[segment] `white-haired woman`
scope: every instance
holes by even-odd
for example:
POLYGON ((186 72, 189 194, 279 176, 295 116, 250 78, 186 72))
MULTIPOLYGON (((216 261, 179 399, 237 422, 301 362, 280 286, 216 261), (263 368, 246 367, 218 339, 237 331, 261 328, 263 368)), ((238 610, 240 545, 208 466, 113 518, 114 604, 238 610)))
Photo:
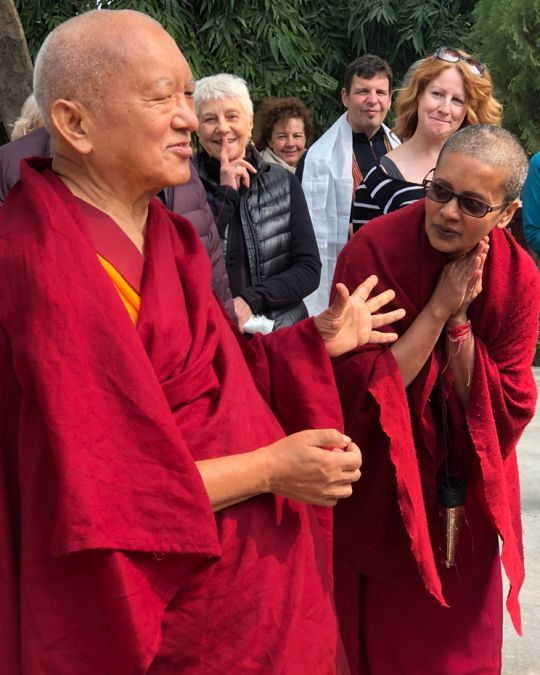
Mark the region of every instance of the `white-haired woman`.
POLYGON ((200 125, 198 132, 202 149, 196 156, 194 162, 205 187, 208 201, 212 209, 223 244, 226 264, 240 329, 249 332, 257 332, 257 325, 262 324, 264 331, 290 325, 307 316, 303 299, 318 287, 320 276, 320 259, 310 217, 300 183, 294 175, 281 167, 264 161, 251 142, 253 122, 253 107, 245 81, 228 73, 204 78, 196 83, 195 106, 200 125), (274 323, 259 322, 253 317, 262 315, 274 323))

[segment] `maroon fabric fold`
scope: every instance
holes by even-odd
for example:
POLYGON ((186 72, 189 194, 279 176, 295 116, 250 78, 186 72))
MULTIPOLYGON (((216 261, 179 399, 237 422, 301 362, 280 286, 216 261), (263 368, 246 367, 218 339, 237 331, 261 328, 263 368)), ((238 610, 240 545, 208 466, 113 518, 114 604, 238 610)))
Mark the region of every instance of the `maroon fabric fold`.
POLYGON ((42 161, 23 166, 21 183, 12 191, 0 215, 0 351, 2 387, 0 491, 1 558, 0 595, 0 659, 6 672, 91 674, 252 672, 337 673, 337 630, 328 565, 327 538, 313 508, 282 499, 280 523, 276 526, 276 500, 268 494, 213 514, 195 463, 197 459, 248 451, 282 437, 285 432, 269 406, 290 385, 290 397, 306 388, 295 424, 300 427, 341 425, 339 403, 329 362, 310 322, 287 334, 287 356, 298 355, 298 364, 288 372, 276 343, 256 345, 246 360, 210 289, 210 264, 191 225, 153 200, 150 204, 139 322, 136 329, 97 258, 76 199, 42 161), (255 384, 247 364, 267 363, 268 381, 255 384), (321 360, 314 366, 300 355, 308 345, 321 360))
MULTIPOLYGON (((436 484, 444 457, 442 434, 432 408, 440 389, 435 386, 438 373, 444 370, 444 359, 435 350, 413 383, 406 390, 389 347, 365 347, 356 355, 336 363, 335 370, 344 410, 346 431, 360 444, 364 456, 363 475, 351 498, 335 509, 335 556, 353 565, 360 573, 373 578, 414 578, 416 564, 427 589, 442 603, 445 592, 438 552, 436 484)), ((451 388, 452 377, 448 369, 444 374, 454 466, 469 486, 468 498, 477 502, 503 541, 502 558, 511 585, 507 605, 517 631, 521 631, 517 596, 524 577, 518 477, 515 446, 534 411, 536 392, 531 366, 537 332, 540 295, 538 274, 531 260, 506 231, 495 229, 490 236, 490 249, 483 277, 483 291, 469 309, 475 340, 476 355, 469 405, 464 412, 451 388)), ((342 281, 352 288, 370 273, 379 276, 378 292, 391 287, 398 293, 393 306, 403 306, 408 313, 395 327, 401 336, 430 298, 446 259, 431 247, 424 233, 424 207, 422 201, 367 224, 349 243, 338 260, 334 282, 342 281)))
POLYGON ((86 230, 94 247, 95 251, 113 265, 116 269, 138 294, 141 294, 143 271, 144 273, 144 257, 127 235, 111 217, 85 201, 77 198, 77 203, 83 215, 83 220, 81 224, 86 230))

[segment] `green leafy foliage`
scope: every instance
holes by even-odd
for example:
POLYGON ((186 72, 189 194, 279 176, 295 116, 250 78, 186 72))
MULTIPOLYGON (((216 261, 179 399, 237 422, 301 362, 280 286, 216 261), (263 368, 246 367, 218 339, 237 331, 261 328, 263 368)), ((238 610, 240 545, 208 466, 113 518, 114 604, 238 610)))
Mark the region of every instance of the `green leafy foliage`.
POLYGON ((504 112, 503 125, 517 135, 530 153, 540 151, 540 108, 538 104, 540 97, 540 0, 479 0, 474 13, 475 23, 472 36, 477 47, 477 51, 490 68, 499 98, 504 104, 504 112))
MULTIPOLYGON (((376 53, 390 62, 398 81, 412 62, 441 45, 462 46, 469 32, 473 0, 333 0, 327 3, 316 0, 149 0, 110 0, 99 4, 104 7, 137 9, 152 15, 173 35, 191 65, 196 77, 223 72, 234 73, 247 79, 255 105, 266 96, 296 95, 311 107, 317 127, 322 131, 334 121, 342 110, 339 94, 344 66, 358 56, 367 52, 376 53)), ((88 1, 65 0, 61 3, 45 0, 15 0, 27 35, 31 54, 35 53, 47 33, 58 23, 91 7, 88 1)))

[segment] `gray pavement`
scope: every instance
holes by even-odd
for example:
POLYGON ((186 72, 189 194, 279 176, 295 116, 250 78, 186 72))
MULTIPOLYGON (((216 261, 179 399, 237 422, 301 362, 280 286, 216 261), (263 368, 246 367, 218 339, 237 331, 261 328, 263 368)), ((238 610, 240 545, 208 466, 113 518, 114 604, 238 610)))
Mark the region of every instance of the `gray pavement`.
MULTIPOLYGON (((540 675, 540 402, 534 420, 529 424, 518 446, 518 453, 521 481, 526 577, 520 596, 521 601, 523 628, 523 637, 519 637, 515 632, 506 612, 505 619, 502 675, 540 675)), ((536 382, 540 393, 540 368, 534 368, 536 382)))

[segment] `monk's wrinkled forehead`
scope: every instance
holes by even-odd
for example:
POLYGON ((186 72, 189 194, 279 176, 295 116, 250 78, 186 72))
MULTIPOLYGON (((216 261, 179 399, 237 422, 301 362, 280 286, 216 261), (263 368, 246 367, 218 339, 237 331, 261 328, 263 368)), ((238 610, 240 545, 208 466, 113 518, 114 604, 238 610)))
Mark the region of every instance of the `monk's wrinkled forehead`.
POLYGON ((80 37, 84 44, 85 49, 95 48, 102 49, 109 53, 115 54, 117 58, 123 58, 127 60, 144 60, 146 54, 154 42, 165 43, 175 45, 171 36, 165 31, 161 25, 151 18, 141 13, 126 10, 126 11, 111 12, 112 16, 110 21, 105 22, 99 21, 92 25, 80 37))

